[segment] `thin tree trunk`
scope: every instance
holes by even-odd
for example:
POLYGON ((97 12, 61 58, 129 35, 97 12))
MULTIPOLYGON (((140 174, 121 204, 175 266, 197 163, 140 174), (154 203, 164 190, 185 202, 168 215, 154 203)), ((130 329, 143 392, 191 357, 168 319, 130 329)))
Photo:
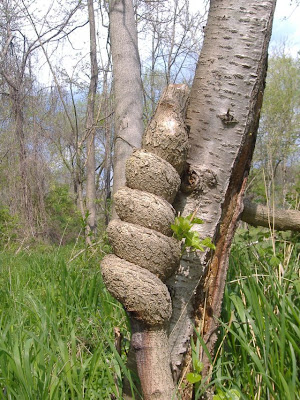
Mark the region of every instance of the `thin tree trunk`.
POLYGON ((138 374, 140 378, 144 400, 161 399, 176 399, 176 395, 174 389, 174 383, 171 374, 166 375, 166 371, 170 370, 169 358, 168 337, 166 330, 163 328, 150 329, 134 321, 132 324, 132 335, 131 342, 135 351, 138 374))
POLYGON ((122 161, 127 159, 135 148, 140 148, 143 129, 143 97, 140 66, 140 62, 138 48, 137 33, 134 15, 132 0, 112 0, 110 3, 110 11, 109 15, 110 21, 111 48, 113 64, 114 92, 115 98, 115 132, 113 194, 121 187, 125 185, 125 176, 124 165, 122 161))
POLYGON ((105 145, 104 175, 104 203, 105 225, 107 226, 109 222, 110 218, 111 206, 111 182, 112 160, 112 135, 111 110, 111 95, 108 89, 107 76, 107 72, 104 77, 103 88, 103 94, 104 98, 103 105, 104 103, 103 112, 106 117, 104 123, 105 145))
POLYGON ((91 239, 95 237, 97 224, 96 221, 96 206, 95 169, 95 134, 96 130, 94 114, 95 112, 95 107, 96 93, 98 80, 97 51, 95 21, 93 0, 88 0, 89 27, 90 31, 90 51, 91 73, 88 97, 86 125, 86 129, 88 134, 87 143, 87 162, 86 166, 87 170, 86 199, 86 206, 88 213, 86 233, 86 242, 91 245, 91 239))
POLYGON ((105 212, 105 221, 106 227, 108 224, 110 219, 111 205, 110 203, 111 199, 111 171, 112 167, 111 144, 112 140, 111 135, 112 137, 111 126, 110 121, 106 120, 105 123, 105 163, 104 190, 105 212))
MULTIPOLYGON (((110 35, 111 41, 111 50, 113 66, 113 82, 115 105, 114 141, 113 178, 113 196, 126 183, 125 172, 125 162, 132 153, 135 148, 140 148, 143 134, 143 93, 141 77, 141 68, 138 47, 138 40, 132 0, 111 0, 109 8, 110 35)), ((125 380, 123 391, 123 398, 131 398, 131 392, 130 387, 125 380)), ((115 209, 114 204, 112 204, 112 219, 116 219, 117 215, 115 209)), ((135 365, 135 356, 132 349, 129 357, 135 365)), ((135 322, 131 318, 131 324, 135 322)))
POLYGON ((27 163, 27 155, 25 143, 24 126, 24 106, 23 95, 21 92, 22 85, 20 85, 19 88, 11 87, 11 95, 13 104, 13 108, 15 124, 15 135, 18 143, 19 151, 19 162, 21 182, 22 202, 22 206, 25 218, 28 225, 29 230, 33 233, 33 227, 34 223, 33 218, 33 208, 30 188, 29 183, 27 163))

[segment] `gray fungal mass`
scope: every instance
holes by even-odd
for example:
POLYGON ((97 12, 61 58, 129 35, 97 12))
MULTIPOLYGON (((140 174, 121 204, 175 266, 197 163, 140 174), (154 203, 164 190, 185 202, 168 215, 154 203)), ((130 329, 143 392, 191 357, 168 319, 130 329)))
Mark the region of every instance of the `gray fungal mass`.
POLYGON ((142 150, 136 150, 126 162, 126 180, 127 187, 122 188, 116 193, 114 198, 116 210, 119 218, 111 221, 108 227, 108 234, 114 253, 104 257, 101 264, 103 279, 109 291, 124 307, 133 317, 149 326, 156 326, 164 324, 171 316, 172 310, 170 295, 164 281, 174 273, 179 264, 181 251, 180 243, 173 238, 170 226, 174 219, 176 213, 171 205, 180 187, 180 174, 184 167, 188 149, 188 137, 184 119, 185 108, 188 96, 188 87, 184 85, 169 85, 162 96, 155 113, 144 134, 142 150))

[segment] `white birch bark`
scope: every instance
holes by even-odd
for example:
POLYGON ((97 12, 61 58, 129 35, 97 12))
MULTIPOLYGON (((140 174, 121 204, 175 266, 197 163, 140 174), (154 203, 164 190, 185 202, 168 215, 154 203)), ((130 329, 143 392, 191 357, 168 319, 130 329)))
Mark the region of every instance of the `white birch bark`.
POLYGON ((171 323, 170 346, 174 376, 178 378, 181 372, 183 356, 188 348, 189 340, 195 321, 208 347, 212 351, 216 336, 216 319, 220 313, 227 268, 230 245, 243 204, 242 197, 254 147, 263 93, 267 62, 267 49, 271 33, 272 21, 276 0, 267 0, 258 2, 254 0, 212 0, 205 33, 205 37, 190 96, 190 101, 187 113, 187 123, 190 129, 189 139, 190 147, 188 158, 188 169, 183 181, 182 192, 177 199, 176 209, 186 215, 197 210, 197 216, 206 222, 202 225, 198 225, 197 229, 202 237, 211 237, 216 244, 216 253, 195 254, 183 259, 177 275, 168 282, 173 294, 173 314, 171 323))

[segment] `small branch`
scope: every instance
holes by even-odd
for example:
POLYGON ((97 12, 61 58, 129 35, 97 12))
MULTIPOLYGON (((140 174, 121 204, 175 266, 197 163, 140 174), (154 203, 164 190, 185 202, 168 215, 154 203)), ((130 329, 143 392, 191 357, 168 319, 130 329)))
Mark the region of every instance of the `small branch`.
POLYGON ((273 210, 265 206, 253 203, 248 199, 244 199, 244 209, 241 215, 242 221, 246 222, 251 225, 257 226, 261 226, 269 228, 271 226, 276 230, 280 230, 284 231, 289 230, 296 231, 300 232, 300 211, 293 210, 289 210, 277 209, 273 210))
POLYGON ((10 30, 9 31, 8 37, 7 39, 3 49, 0 54, 1 58, 0 57, 1 63, 2 61, 6 56, 13 39, 13 36, 10 30))

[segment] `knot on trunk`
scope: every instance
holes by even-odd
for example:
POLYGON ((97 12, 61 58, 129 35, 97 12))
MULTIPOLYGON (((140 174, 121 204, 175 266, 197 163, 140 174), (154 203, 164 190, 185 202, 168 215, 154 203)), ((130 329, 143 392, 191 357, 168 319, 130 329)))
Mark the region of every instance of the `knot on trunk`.
POLYGON ((127 187, 122 188, 114 195, 115 209, 120 219, 111 221, 107 230, 109 239, 115 255, 106 255, 102 262, 102 275, 107 288, 114 297, 122 303, 127 311, 136 319, 149 326, 163 325, 171 316, 172 310, 170 294, 164 282, 174 273, 179 264, 181 253, 181 243, 172 237, 171 225, 175 217, 175 212, 171 204, 174 200, 181 183, 180 175, 184 169, 188 148, 188 135, 184 120, 186 106, 188 95, 188 89, 186 85, 169 85, 164 92, 154 115, 145 132, 143 142, 143 149, 134 151, 132 155, 127 161, 125 170, 127 187))

